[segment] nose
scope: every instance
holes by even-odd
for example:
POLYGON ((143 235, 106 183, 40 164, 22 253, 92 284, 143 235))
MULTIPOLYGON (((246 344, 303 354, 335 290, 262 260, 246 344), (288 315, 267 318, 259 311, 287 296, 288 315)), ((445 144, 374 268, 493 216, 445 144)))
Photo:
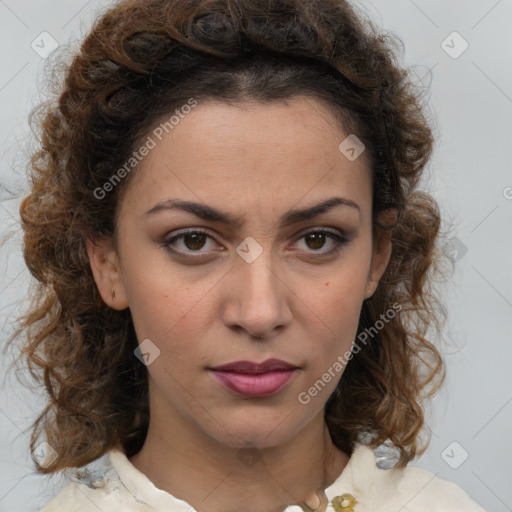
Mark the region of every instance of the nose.
POLYGON ((272 256, 265 250, 255 261, 248 263, 241 258, 237 258, 236 262, 226 277, 221 317, 227 327, 241 332, 245 330, 252 338, 267 339, 282 331, 292 321, 292 313, 289 302, 293 293, 285 283, 283 273, 278 266, 272 262, 272 256))

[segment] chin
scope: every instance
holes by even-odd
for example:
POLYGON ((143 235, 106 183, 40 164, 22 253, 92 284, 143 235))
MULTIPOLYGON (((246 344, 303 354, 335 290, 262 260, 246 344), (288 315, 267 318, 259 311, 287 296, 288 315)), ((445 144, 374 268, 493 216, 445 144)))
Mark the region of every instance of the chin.
POLYGON ((271 415, 267 415, 256 412, 252 414, 245 412, 242 417, 234 418, 230 421, 224 421, 222 429, 216 428, 216 432, 213 436, 220 443, 228 447, 237 449, 251 447, 262 449, 274 448, 285 444, 291 440, 305 425, 309 421, 305 419, 301 422, 296 419, 293 421, 293 415, 289 411, 271 415))

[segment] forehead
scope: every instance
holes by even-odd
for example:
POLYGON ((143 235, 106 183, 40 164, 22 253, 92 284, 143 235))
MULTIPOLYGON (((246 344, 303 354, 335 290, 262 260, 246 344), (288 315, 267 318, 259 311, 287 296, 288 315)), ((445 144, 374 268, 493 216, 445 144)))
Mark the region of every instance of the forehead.
POLYGON ((172 128, 163 129, 165 119, 147 134, 154 140, 155 145, 140 163, 127 192, 130 200, 151 208, 155 203, 170 197, 203 202, 228 209, 229 205, 236 207, 237 213, 251 207, 278 209, 280 204, 291 206, 303 199, 305 204, 341 194, 359 202, 370 201, 371 190, 369 165, 364 151, 356 159, 348 158, 343 148, 349 134, 344 130, 333 113, 322 103, 306 97, 296 97, 285 101, 268 103, 250 102, 231 104, 210 101, 199 104, 188 113, 175 119, 172 128))

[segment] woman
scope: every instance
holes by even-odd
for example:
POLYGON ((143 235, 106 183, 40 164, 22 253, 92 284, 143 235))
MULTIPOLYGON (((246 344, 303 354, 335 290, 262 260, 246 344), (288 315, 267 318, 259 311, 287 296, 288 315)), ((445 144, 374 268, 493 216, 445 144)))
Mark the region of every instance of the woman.
POLYGON ((39 282, 38 294, 20 329, 28 333, 23 353, 33 373, 42 375, 49 402, 35 425, 31 449, 42 473, 82 467, 108 453, 110 463, 104 474, 68 484, 43 510, 123 510, 276 512, 286 510, 411 510, 482 511, 460 487, 406 464, 426 448, 420 438, 424 424, 421 402, 439 388, 445 373, 439 353, 426 336, 427 328, 438 327, 441 311, 430 287, 440 220, 436 201, 416 187, 432 151, 432 135, 416 92, 396 62, 392 41, 380 34, 345 1, 336 0, 227 1, 131 0, 118 3, 98 20, 67 70, 59 100, 40 115, 41 150, 32 158, 32 189, 21 205, 26 265, 39 282), (379 468, 373 449, 383 445, 396 450, 395 468, 379 468))

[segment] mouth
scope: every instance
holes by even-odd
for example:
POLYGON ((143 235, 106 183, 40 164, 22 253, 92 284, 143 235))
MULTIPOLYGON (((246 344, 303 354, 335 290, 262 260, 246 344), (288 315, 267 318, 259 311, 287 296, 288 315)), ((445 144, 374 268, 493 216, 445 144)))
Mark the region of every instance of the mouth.
POLYGON ((296 366, 284 361, 276 359, 270 359, 260 363, 256 363, 249 361, 238 361, 215 367, 210 369, 218 383, 224 387, 237 394, 243 396, 253 398, 270 396, 275 394, 283 388, 293 376, 299 368, 296 366))

